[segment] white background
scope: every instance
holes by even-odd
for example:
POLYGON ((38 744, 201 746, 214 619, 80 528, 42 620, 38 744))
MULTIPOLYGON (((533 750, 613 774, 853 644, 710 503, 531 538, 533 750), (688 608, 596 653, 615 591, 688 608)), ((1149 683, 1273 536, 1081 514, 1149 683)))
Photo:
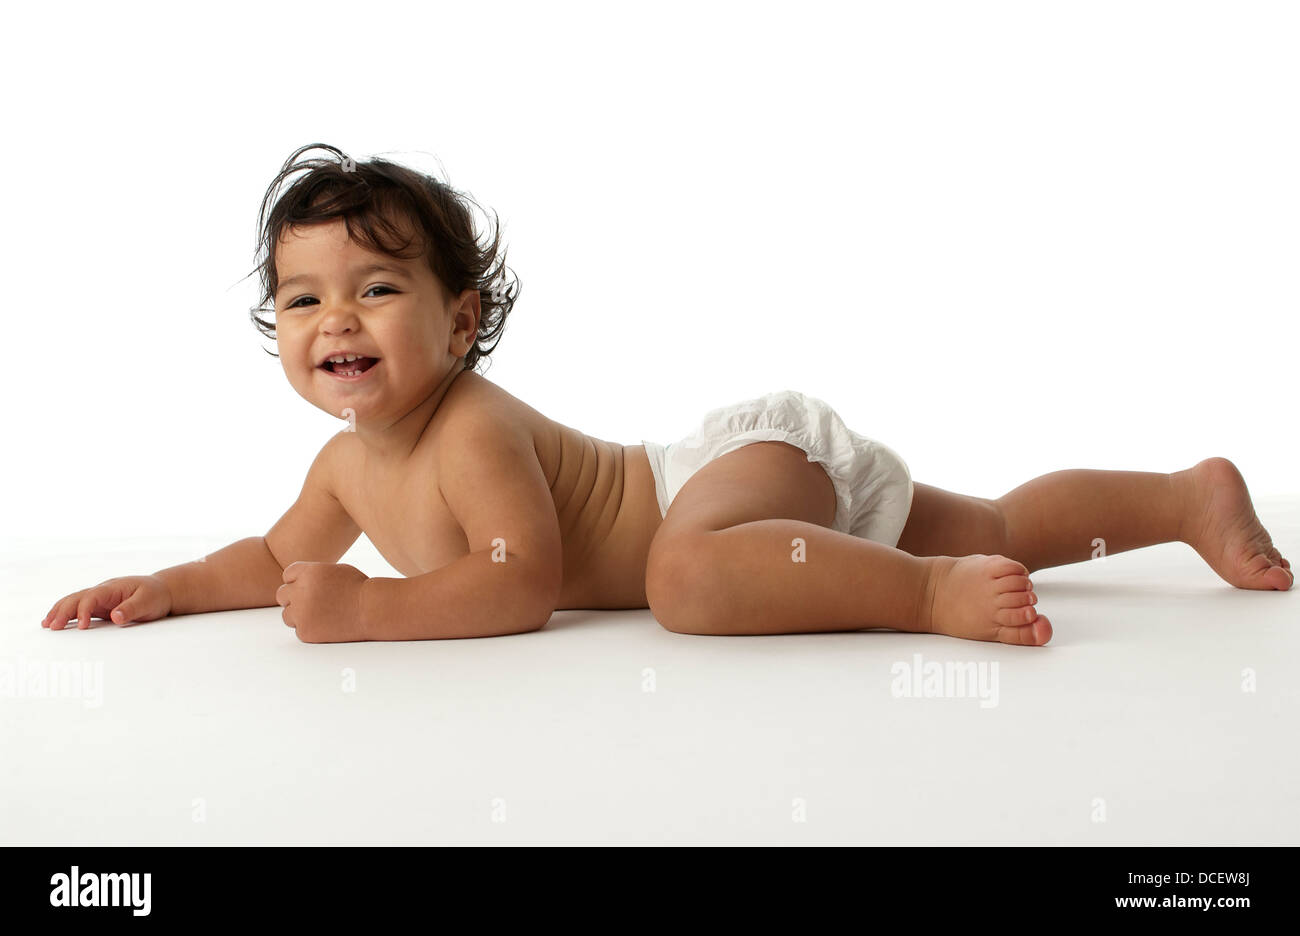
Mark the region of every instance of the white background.
POLYGON ((101 665, 103 706, 75 697, 0 697, 0 840, 7 844, 414 843, 485 842, 1296 844, 1300 648, 1292 593, 1233 590, 1181 542, 1034 573, 1055 637, 1045 648, 883 632, 715 638, 666 632, 647 611, 560 611, 540 633, 496 639, 303 645, 273 606, 135 626, 43 631, 37 622, 60 596, 114 576, 155 571, 267 531, 295 498, 316 451, 342 424, 297 397, 253 325, 256 208, 283 160, 302 144, 328 142, 359 158, 383 153, 432 171, 499 214, 522 293, 486 376, 552 418, 610 441, 676 440, 713 406, 792 387, 831 402, 851 427, 896 449, 919 481, 987 497, 1068 466, 1170 471, 1219 454, 1239 464, 1281 551, 1295 560, 1300 533, 1293 418, 1300 154, 1300 6, 1278 3, 912 3, 314 4, 9 6, 0 35, 8 405, 0 661, 101 665), (1000 667, 999 704, 893 694, 891 671, 923 655, 928 663, 1000 667))
POLYGON ((851 427, 896 449, 919 481, 991 498, 1037 475, 1067 466, 1172 471, 1214 454, 1234 459, 1256 496, 1296 492, 1292 403, 1300 201, 1300 12, 1292 3, 1092 2, 511 4, 234 4, 207 11, 133 4, 16 7, 6 13, 3 249, 10 433, 5 527, 23 538, 262 535, 295 499, 314 454, 340 424, 296 395, 253 326, 256 209, 266 186, 295 147, 325 141, 359 157, 381 154, 430 170, 499 214, 521 295, 486 376, 552 418, 612 442, 674 441, 712 407, 776 389, 794 388, 830 401, 851 427))

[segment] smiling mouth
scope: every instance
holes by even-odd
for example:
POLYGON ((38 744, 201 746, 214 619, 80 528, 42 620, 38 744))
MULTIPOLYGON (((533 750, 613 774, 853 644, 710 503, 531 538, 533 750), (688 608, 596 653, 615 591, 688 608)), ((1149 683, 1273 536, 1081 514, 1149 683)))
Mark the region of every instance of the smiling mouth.
POLYGON ((344 363, 338 363, 327 361, 320 365, 320 369, 342 376, 357 376, 373 367, 380 360, 376 358, 364 357, 353 361, 344 363))

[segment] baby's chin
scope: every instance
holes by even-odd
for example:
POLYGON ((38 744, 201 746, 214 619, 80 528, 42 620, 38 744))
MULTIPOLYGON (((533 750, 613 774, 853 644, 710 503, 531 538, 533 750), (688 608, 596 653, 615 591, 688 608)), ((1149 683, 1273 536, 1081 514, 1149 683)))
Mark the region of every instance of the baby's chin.
POLYGON ((367 419, 364 413, 365 407, 361 404, 343 403, 331 404, 327 401, 315 400, 309 400, 321 411, 348 423, 347 429, 354 430, 359 423, 366 424, 367 419))

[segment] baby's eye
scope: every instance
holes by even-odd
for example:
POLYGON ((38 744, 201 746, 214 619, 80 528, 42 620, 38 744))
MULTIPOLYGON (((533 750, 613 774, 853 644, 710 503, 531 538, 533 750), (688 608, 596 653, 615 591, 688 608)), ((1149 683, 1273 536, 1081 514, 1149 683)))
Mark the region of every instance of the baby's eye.
MULTIPOLYGON (((298 306, 300 302, 306 299, 314 299, 313 297, 307 296, 303 296, 286 306, 286 308, 294 308, 298 306)), ((367 289, 367 293, 377 289, 381 289, 387 292, 395 292, 397 291, 385 286, 374 286, 367 289)))

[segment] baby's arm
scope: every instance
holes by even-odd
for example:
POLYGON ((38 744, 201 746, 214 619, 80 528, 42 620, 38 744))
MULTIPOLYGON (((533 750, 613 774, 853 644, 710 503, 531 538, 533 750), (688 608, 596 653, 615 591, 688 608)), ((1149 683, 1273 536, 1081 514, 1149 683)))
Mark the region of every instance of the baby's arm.
POLYGON ((331 467, 338 437, 334 437, 315 458, 297 501, 266 535, 241 539, 201 559, 164 569, 149 576, 130 576, 112 579, 59 599, 41 624, 57 631, 75 619, 84 630, 95 615, 122 624, 185 614, 276 606, 276 592, 283 583, 283 565, 298 560, 337 562, 361 532, 330 491, 332 484, 331 467))
POLYGON ((439 454, 437 472, 441 495, 462 528, 469 545, 470 554, 428 573, 408 578, 371 578, 362 584, 361 609, 366 640, 408 640, 497 636, 541 629, 555 610, 562 587, 562 546, 558 519, 549 487, 527 428, 476 414, 481 421, 446 427, 442 437, 450 440, 439 454))
POLYGON ((296 560, 335 563, 361 535, 361 531, 333 493, 333 464, 342 440, 338 433, 327 442, 313 462, 296 501, 265 535, 239 541, 197 562, 192 562, 155 574, 167 581, 173 595, 173 614, 277 606, 277 591, 283 583, 283 568, 296 560))
POLYGON ((340 440, 337 434, 323 447, 311 465, 297 500, 265 535, 240 540, 197 562, 187 563, 155 574, 166 582, 173 595, 172 615, 277 605, 276 592, 283 583, 283 567, 295 561, 337 562, 362 532, 331 492, 333 458, 340 440))

